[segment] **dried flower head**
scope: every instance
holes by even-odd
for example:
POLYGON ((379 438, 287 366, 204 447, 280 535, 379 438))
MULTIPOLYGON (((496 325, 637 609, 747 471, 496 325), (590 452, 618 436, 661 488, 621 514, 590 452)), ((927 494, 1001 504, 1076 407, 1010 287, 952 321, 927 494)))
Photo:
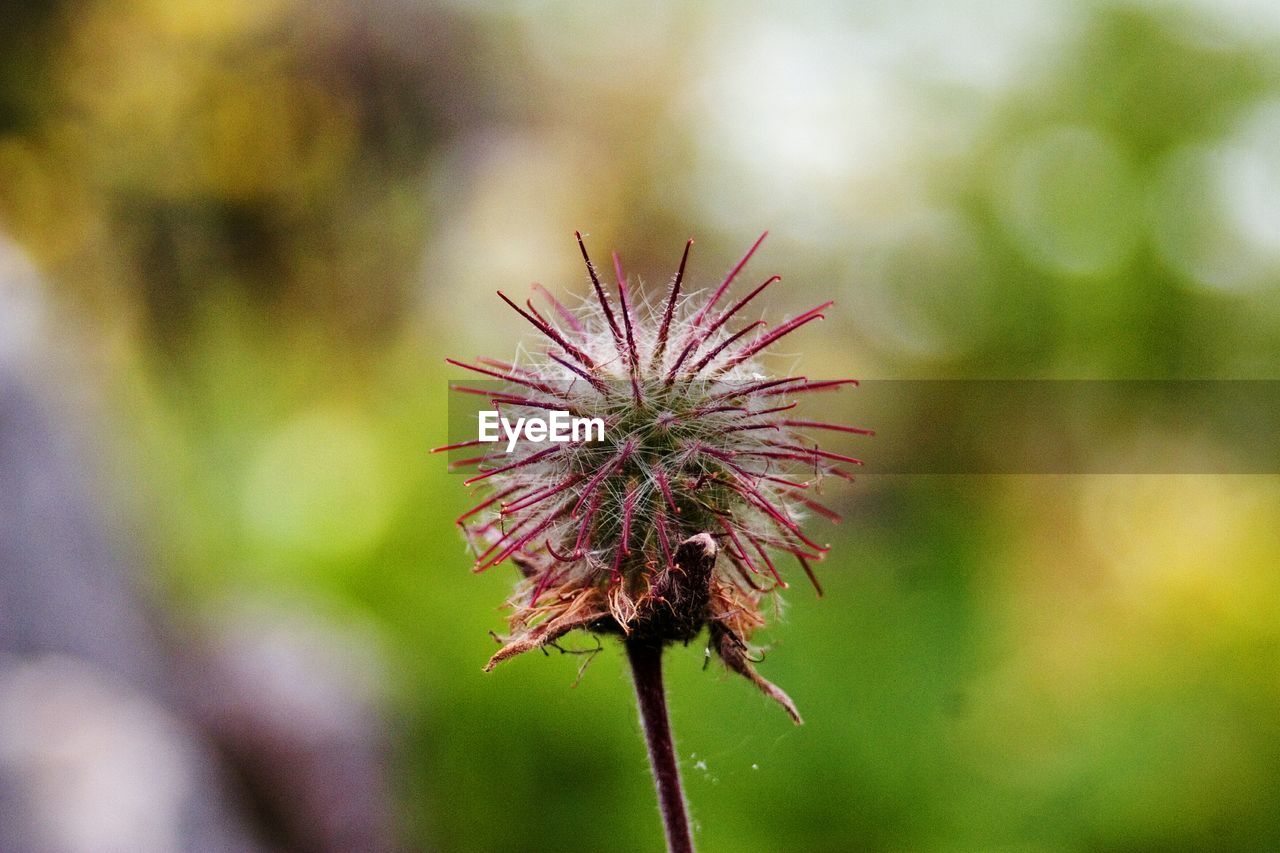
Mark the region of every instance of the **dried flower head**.
MULTIPOLYGON (((795 398, 856 383, 852 380, 811 381, 802 376, 767 377, 758 361, 765 348, 822 316, 830 301, 770 328, 762 321, 741 322, 742 310, 780 277, 772 276, 733 302, 724 297, 764 238, 762 234, 709 297, 681 295, 692 240, 688 242, 665 300, 651 304, 636 303, 615 253, 616 298, 607 294, 578 234, 595 298, 572 311, 539 285, 533 287, 549 306, 544 314, 529 300, 521 307, 499 291, 499 296, 546 338, 538 349, 523 349, 513 364, 481 358, 478 364, 451 363, 504 382, 499 388, 455 388, 485 396, 510 420, 557 411, 604 419, 605 438, 493 451, 458 463, 479 468, 467 482, 485 490, 484 500, 457 519, 476 554, 476 572, 510 560, 523 576, 512 598, 511 634, 485 669, 517 654, 546 645, 577 628, 659 644, 691 640, 708 627, 710 646, 729 668, 743 675, 801 720, 789 696, 754 671, 747 641, 764 622, 762 605, 784 582, 775 562, 783 555, 793 556, 821 595, 810 565, 828 550, 806 533, 799 522, 812 512, 837 521, 838 516, 814 497, 827 475, 851 480, 847 467, 859 460, 820 448, 814 437, 824 431, 870 434, 868 430, 794 417, 795 398)), ((440 450, 480 445, 473 439, 440 450)))

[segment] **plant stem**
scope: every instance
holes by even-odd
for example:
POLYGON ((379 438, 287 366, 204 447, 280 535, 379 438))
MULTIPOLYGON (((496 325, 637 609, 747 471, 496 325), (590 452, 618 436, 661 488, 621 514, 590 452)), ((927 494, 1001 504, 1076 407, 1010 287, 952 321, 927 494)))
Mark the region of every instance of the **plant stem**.
POLYGON ((693 845, 675 750, 667 711, 662 669, 662 644, 627 639, 625 643, 630 664, 664 826, 668 850, 672 853, 693 853, 693 845))

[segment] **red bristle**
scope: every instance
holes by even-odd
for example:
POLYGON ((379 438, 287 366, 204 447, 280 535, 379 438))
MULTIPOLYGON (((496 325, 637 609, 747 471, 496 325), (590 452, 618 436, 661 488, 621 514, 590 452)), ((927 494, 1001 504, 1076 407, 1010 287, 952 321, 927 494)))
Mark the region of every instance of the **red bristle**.
MULTIPOLYGON (((666 383, 669 384, 677 369, 692 352, 696 352, 730 317, 773 282, 779 280, 781 276, 773 276, 755 289, 747 296, 721 314, 709 327, 702 331, 692 330, 679 359, 669 372, 666 383)), ((764 324, 761 320, 734 335, 729 341, 722 343, 714 352, 703 359, 690 373, 695 377, 705 365, 728 345, 751 329, 764 324)), ((697 317, 694 322, 695 328, 699 321, 697 317)))
POLYGON ((621 551, 625 554, 631 554, 629 542, 631 530, 631 524, 635 506, 636 494, 635 488, 631 487, 628 491, 624 499, 623 512, 623 523, 621 537, 621 551))
POLYGON ((768 474, 757 472, 750 472, 752 476, 763 480, 792 488, 804 490, 809 488, 810 484, 806 482, 799 482, 768 474))
POLYGON ((616 282, 620 289, 625 285, 625 279, 619 253, 614 250, 611 255, 615 273, 616 282))
POLYGON ((781 577, 773 563, 769 557, 765 548, 761 545, 760 541, 750 534, 743 531, 746 537, 760 556, 780 587, 785 589, 789 586, 785 580, 781 577))
POLYGON ((615 340, 615 344, 620 344, 622 339, 621 331, 616 322, 606 294, 602 286, 595 268, 590 259, 580 232, 576 231, 574 233, 579 246, 599 302, 603 310, 615 340))
POLYGON ((479 464, 487 459, 489 455, 484 455, 471 457, 460 460, 448 462, 447 469, 450 471, 454 471, 460 468, 468 467, 479 464))
POLYGON ((623 549, 617 548, 614 553, 613 561, 611 567, 611 585, 618 583, 621 578, 621 564, 623 556, 623 549))
POLYGON ((526 487, 522 485, 515 485, 492 496, 459 516, 454 523, 459 524, 468 518, 480 512, 505 497, 526 487))
POLYGON ((537 452, 510 464, 486 471, 465 481, 463 485, 470 485, 475 482, 488 478, 492 476, 537 462, 555 453, 564 451, 564 447, 551 447, 537 452))
POLYGON ((603 479, 609 475, 612 466, 606 466, 596 473, 588 483, 583 488, 570 514, 575 519, 579 517, 579 511, 585 502, 590 509, 591 504, 590 501, 595 497, 599 486, 603 479))
POLYGON ((561 492, 582 479, 583 475, 579 474, 574 474, 564 480, 531 495, 526 496, 511 504, 504 504, 500 512, 504 515, 515 513, 534 505, 561 492))
POLYGON ((826 317, 821 312, 834 303, 829 301, 785 323, 773 331, 750 343, 732 357, 721 369, 726 369, 744 361, 768 346, 813 320, 826 317))
POLYGON ((490 358, 481 357, 476 359, 478 363, 513 374, 519 374, 530 377, 537 377, 532 371, 518 367, 508 362, 501 361, 490 358))
MULTIPOLYGON (((583 542, 594 518, 594 514, 602 496, 601 492, 594 492, 587 507, 587 511, 584 515, 575 544, 574 551, 575 555, 581 556, 583 542)), ((576 507, 573 515, 576 517, 576 507)))
POLYGON ((815 589, 817 597, 824 597, 824 591, 816 576, 808 562, 803 556, 797 554, 796 557, 803 569, 807 577, 815 589))
POLYGON ((472 554, 473 558, 477 554, 478 550, 477 542, 482 540, 485 535, 495 527, 492 523, 477 523, 470 527, 462 526, 463 533, 465 538, 468 552, 472 554))
POLYGON ((577 559, 572 555, 562 555, 554 548, 550 540, 545 540, 544 545, 547 552, 556 560, 563 563, 573 563, 577 559))
POLYGON ((731 524, 723 518, 719 518, 719 522, 737 549, 737 554, 739 557, 753 573, 759 575, 760 571, 756 567, 753 562, 747 554, 745 549, 738 537, 731 524))
POLYGON ((474 446, 485 443, 479 439, 470 440, 433 448, 429 452, 434 453, 454 450, 474 446))
POLYGON ((739 273, 749 261, 768 234, 766 230, 756 240, 722 282, 710 298, 700 309, 691 322, 692 327, 699 326, 707 313, 718 301, 739 273))
POLYGON ((532 303, 532 299, 526 299, 525 303, 528 310, 539 322, 550 327, 551 324, 537 309, 532 303))
POLYGON ((812 552, 796 542, 783 538, 775 538, 761 535, 761 540, 770 547, 793 555, 820 561, 826 556, 821 552, 812 552))
POLYGON ((657 517, 657 521, 655 528, 657 535, 664 562, 664 568, 668 568, 672 565, 673 559, 670 547, 670 543, 668 535, 666 531, 666 517, 659 506, 656 511, 657 517))
POLYGON ((543 392, 555 394, 560 393, 558 390, 538 381, 525 379, 513 375, 501 373, 497 371, 475 365, 471 365, 451 358, 445 358, 447 363, 484 375, 511 382, 543 392))
POLYGON ((811 382, 798 387, 792 388, 773 390, 764 396, 775 396, 781 394, 798 393, 825 390, 845 385, 852 385, 856 387, 860 384, 858 380, 850 379, 844 379, 840 380, 828 380, 811 382))
POLYGON ((495 393, 492 389, 484 389, 461 385, 451 384, 449 390, 455 392, 471 394, 486 397, 488 397, 495 393))
POLYGON ((513 525, 511 529, 504 531, 502 535, 492 542, 488 548, 476 558, 477 565, 504 545, 513 536, 534 520, 534 516, 529 516, 513 525))
POLYGON ((691 378, 696 376, 716 357, 727 347, 752 330, 762 325, 765 325, 763 321, 757 321, 754 323, 750 324, 728 338, 712 350, 695 365, 690 372, 691 378))
POLYGON ((782 276, 774 275, 761 284, 720 315, 708 328, 708 334, 713 333, 732 317, 736 313, 770 285, 780 280, 782 276))
POLYGON ((851 464, 862 465, 862 460, 822 449, 817 447, 807 447, 799 445, 777 445, 780 449, 808 452, 824 458, 851 464))
POLYGON ((744 424, 725 427, 721 432, 726 433, 733 432, 758 430, 762 429, 777 430, 781 428, 776 424, 770 423, 764 423, 760 424, 744 424))
POLYGON ((733 552, 731 548, 726 548, 725 551, 729 563, 737 570, 738 576, 750 589, 757 592, 761 591, 761 587, 756 583, 742 563, 733 552))
POLYGON ((756 450, 741 450, 737 452, 741 455, 748 456, 797 461, 809 463, 814 462, 816 458, 814 454, 808 452, 802 453, 793 451, 771 450, 756 450))
POLYGON ((585 328, 573 313, 566 308, 563 304, 542 285, 536 282, 532 286, 534 290, 540 294, 549 302, 560 317, 577 333, 581 334, 585 332, 585 328))
POLYGON ((654 474, 664 499, 674 514, 680 514, 681 511, 675 502, 665 472, 660 469, 655 469, 654 474))
POLYGON ((798 525, 786 515, 784 511, 775 506, 755 489, 747 484, 739 483, 731 485, 749 501, 779 523, 783 524, 788 530, 794 532, 798 531, 798 525))
POLYGON ((776 483, 794 488, 808 488, 808 483, 800 483, 760 472, 750 471, 733 461, 733 455, 754 455, 747 451, 721 451, 698 444, 697 451, 721 460, 742 478, 748 480, 762 480, 776 483))
POLYGON ((536 605, 538 599, 550 584, 556 573, 553 567, 549 567, 544 571, 531 595, 530 602, 530 606, 536 605))
POLYGON ((517 406, 525 406, 539 409, 552 410, 565 409, 571 411, 577 410, 565 401, 543 401, 532 398, 518 396, 488 389, 479 389, 468 386, 454 385, 451 390, 487 397, 495 403, 507 403, 517 406))
POLYGON ((614 459, 601 468, 584 489, 582 495, 571 513, 572 517, 577 517, 579 509, 589 494, 595 490, 605 477, 613 473, 614 469, 621 469, 634 448, 634 440, 629 439, 620 450, 614 459))
POLYGON ((814 500, 802 495, 793 495, 794 498, 806 507, 833 522, 838 524, 843 520, 841 515, 818 501, 814 500))
POLYGON ((819 553, 826 553, 831 550, 831 546, 823 546, 823 544, 819 544, 805 535, 804 530, 801 530, 799 525, 792 523, 786 527, 794 537, 819 553))
POLYGON ((475 574, 479 574, 501 564, 505 559, 518 551, 544 530, 548 528, 554 519, 547 519, 541 524, 511 544, 495 557, 490 557, 485 562, 471 567, 475 574))
POLYGON ((553 353, 547 352, 548 357, 566 368, 592 385, 598 391, 602 393, 607 393, 609 389, 603 382, 584 370, 557 356, 553 353))
POLYGON ((750 416, 757 416, 775 413, 788 410, 796 407, 798 403, 793 402, 791 403, 766 409, 758 410, 750 412, 750 416))
POLYGON ((736 455, 738 451, 733 451, 721 450, 710 447, 700 442, 691 445, 687 448, 688 452, 691 456, 697 454, 705 454, 732 463, 732 459, 736 455))
POLYGON ((667 386, 671 385, 680 367, 701 342, 701 337, 695 336, 689 339, 683 348, 679 356, 668 371, 664 381, 667 386))
POLYGON ((784 420, 783 424, 787 426, 802 428, 819 429, 835 431, 870 436, 875 436, 875 431, 873 430, 823 422, 799 420, 784 420))
POLYGON ((747 413, 749 410, 741 406, 723 405, 714 407, 696 409, 689 413, 688 417, 704 417, 713 414, 732 412, 738 412, 747 413))
POLYGON ((529 541, 540 534, 563 514, 564 510, 562 509, 547 517, 531 531, 524 535, 496 557, 491 558, 483 565, 477 566, 472 570, 478 573, 499 564, 513 554, 529 541))
POLYGON ((825 555, 830 549, 830 545, 821 545, 815 542, 804 534, 802 530, 797 527, 792 527, 789 532, 798 540, 812 549, 820 555, 825 555))
POLYGON ((666 348, 669 330, 675 306, 678 299, 688 257, 695 240, 689 239, 686 244, 678 269, 673 282, 657 337, 657 343, 651 360, 652 364, 657 365, 666 348))
POLYGON ((594 367, 595 363, 586 353, 570 343, 553 327, 548 324, 542 323, 522 309, 500 291, 496 294, 513 309, 545 335, 566 351, 570 355, 589 368, 594 367))
POLYGON ((709 401, 715 401, 760 394, 767 389, 776 389, 763 396, 771 396, 789 391, 775 388, 788 383, 806 381, 804 377, 787 377, 777 379, 765 380, 743 386, 739 386, 737 382, 729 383, 734 386, 730 391, 720 393, 709 398, 709 401))
POLYGON ((614 258, 619 275, 618 283, 620 304, 624 322, 628 354, 628 369, 633 392, 633 398, 637 404, 641 404, 642 396, 638 380, 638 357, 633 332, 626 286, 621 277, 621 268, 615 252, 614 258))

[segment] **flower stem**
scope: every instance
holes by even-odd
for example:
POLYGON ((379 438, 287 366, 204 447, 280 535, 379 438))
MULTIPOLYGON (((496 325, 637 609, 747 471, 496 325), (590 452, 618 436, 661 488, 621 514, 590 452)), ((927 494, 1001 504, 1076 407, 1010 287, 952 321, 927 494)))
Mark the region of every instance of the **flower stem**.
POLYGON ((667 710, 662 670, 662 644, 631 639, 625 642, 632 673, 660 807, 669 853, 693 853, 694 849, 667 710))

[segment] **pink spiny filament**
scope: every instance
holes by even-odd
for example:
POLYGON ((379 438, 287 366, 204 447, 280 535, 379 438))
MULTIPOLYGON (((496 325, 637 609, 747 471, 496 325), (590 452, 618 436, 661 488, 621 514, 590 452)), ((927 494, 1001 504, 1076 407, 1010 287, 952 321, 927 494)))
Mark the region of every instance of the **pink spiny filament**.
POLYGON ((615 343, 619 348, 619 354, 624 355, 621 349, 622 335, 615 319, 606 294, 602 286, 595 268, 590 259, 581 234, 575 231, 575 235, 597 297, 606 318, 615 343))
MULTIPOLYGON (((730 294, 766 237, 762 233, 707 296, 689 296, 683 291, 693 240, 685 243, 676 271, 660 301, 651 304, 627 279, 618 253, 611 253, 614 281, 606 288, 579 232, 574 234, 591 283, 590 306, 572 310, 539 284, 522 306, 499 291, 499 297, 543 338, 542 346, 516 363, 483 358, 449 364, 506 384, 498 390, 459 385, 454 390, 487 398, 509 424, 560 411, 605 422, 605 438, 575 439, 545 447, 523 445, 505 457, 501 446, 450 465, 475 467, 466 483, 488 491, 483 501, 458 517, 479 572, 509 560, 521 571, 512 625, 517 635, 494 660, 537 645, 565 625, 596 630, 611 619, 626 633, 655 605, 671 608, 689 564, 679 556, 697 537, 714 544, 707 618, 735 639, 717 650, 741 673, 750 669, 742 657, 751 631, 764 621, 764 594, 787 586, 777 556, 792 554, 819 595, 822 591, 810 565, 829 550, 804 532, 799 521, 813 514, 834 523, 840 514, 817 500, 825 477, 853 478, 841 464, 860 465, 855 457, 823 449, 810 439, 812 434, 873 435, 872 430, 789 415, 799 396, 857 383, 852 380, 812 380, 804 376, 764 377, 757 355, 825 315, 829 301, 772 326, 745 316, 781 278, 771 275, 738 295, 730 294)), ((478 439, 454 442, 436 450, 461 451, 485 443, 478 439)))
POLYGON ((660 327, 657 336, 657 341, 651 361, 656 366, 664 353, 668 340, 669 329, 678 299, 690 250, 695 242, 691 239, 686 243, 678 269, 672 284, 660 327))

